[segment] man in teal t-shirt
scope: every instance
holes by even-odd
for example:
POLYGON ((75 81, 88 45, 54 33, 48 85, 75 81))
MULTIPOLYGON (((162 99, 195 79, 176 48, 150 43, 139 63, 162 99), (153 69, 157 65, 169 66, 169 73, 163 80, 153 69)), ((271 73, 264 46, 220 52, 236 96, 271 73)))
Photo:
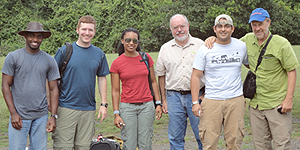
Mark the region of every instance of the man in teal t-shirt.
MULTIPOLYGON (((103 51, 99 48, 91 44, 91 42, 96 32, 96 20, 91 16, 84 16, 79 19, 77 27, 78 40, 72 44, 73 49, 73 53, 62 78, 61 89, 61 93, 59 97, 59 105, 57 113, 57 129, 53 134, 53 147, 55 150, 60 149, 89 149, 93 137, 95 133, 94 121, 96 106, 95 95, 96 77, 98 80, 98 86, 102 102, 100 105, 98 119, 102 114, 101 122, 107 117, 107 81, 106 76, 110 73, 106 57, 103 51)), ((55 58, 59 66, 62 64, 66 51, 66 46, 62 46, 56 53, 55 58)))

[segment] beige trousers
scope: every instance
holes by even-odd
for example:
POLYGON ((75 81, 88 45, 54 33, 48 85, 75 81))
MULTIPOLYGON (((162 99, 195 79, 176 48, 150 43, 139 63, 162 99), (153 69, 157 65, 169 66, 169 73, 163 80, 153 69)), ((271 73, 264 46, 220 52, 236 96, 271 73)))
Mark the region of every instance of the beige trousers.
POLYGON ((252 134, 253 142, 256 150, 272 150, 272 144, 274 148, 274 150, 291 150, 292 148, 291 142, 292 122, 292 116, 291 112, 289 112, 285 114, 281 114, 277 112, 277 108, 272 109, 268 110, 260 110, 249 107, 249 116, 252 134), (272 143, 271 145, 272 141, 273 139, 273 145, 272 143))
POLYGON ((87 111, 75 110, 62 107, 58 107, 57 114, 58 114, 58 118, 56 121, 57 126, 52 136, 53 142, 53 146, 54 150, 89 150, 92 139, 95 133, 95 126, 94 128, 95 122, 95 111, 87 111))
POLYGON ((203 114, 200 118, 199 133, 203 146, 203 150, 217 150, 218 143, 220 134, 223 127, 224 133, 224 139, 226 143, 226 150, 240 150, 242 141, 244 136, 244 124, 245 104, 245 100, 243 96, 240 96, 235 98, 223 100, 215 100, 204 98, 201 104, 203 114))

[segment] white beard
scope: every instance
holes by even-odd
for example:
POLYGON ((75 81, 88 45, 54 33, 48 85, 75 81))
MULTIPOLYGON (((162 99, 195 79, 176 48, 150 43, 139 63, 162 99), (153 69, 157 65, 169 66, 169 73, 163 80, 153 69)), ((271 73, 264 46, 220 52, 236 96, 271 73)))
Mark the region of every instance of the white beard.
MULTIPOLYGON (((189 30, 188 32, 185 36, 181 37, 178 37, 173 35, 173 37, 177 40, 182 42, 182 41, 186 40, 189 34, 189 30)), ((186 33, 183 31, 179 32, 177 32, 176 35, 182 33, 186 33)))

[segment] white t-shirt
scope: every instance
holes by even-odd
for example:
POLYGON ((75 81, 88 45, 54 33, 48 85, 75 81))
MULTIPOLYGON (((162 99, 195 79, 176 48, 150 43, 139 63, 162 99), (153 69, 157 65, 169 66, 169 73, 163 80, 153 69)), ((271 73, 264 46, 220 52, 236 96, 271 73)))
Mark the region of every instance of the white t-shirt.
POLYGON ((221 100, 228 99, 240 96, 243 94, 242 87, 241 72, 241 68, 242 64, 248 65, 247 53, 246 44, 243 42, 235 38, 231 38, 231 43, 226 45, 222 45, 215 43, 212 49, 209 49, 203 45, 199 49, 196 54, 193 65, 194 70, 195 69, 204 71, 206 83, 205 84, 206 88, 205 89, 205 98, 217 100, 221 100))

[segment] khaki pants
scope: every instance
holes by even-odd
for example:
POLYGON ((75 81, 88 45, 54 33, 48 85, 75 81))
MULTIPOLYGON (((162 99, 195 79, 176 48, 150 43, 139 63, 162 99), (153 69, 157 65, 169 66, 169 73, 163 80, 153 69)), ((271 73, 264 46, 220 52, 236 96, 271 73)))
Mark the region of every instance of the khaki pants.
POLYGON ((95 111, 87 111, 75 110, 62 107, 58 107, 58 112, 57 110, 58 117, 57 121, 56 119, 57 126, 52 136, 53 141, 53 148, 56 150, 89 150, 92 139, 95 133, 95 127, 94 129, 95 120, 94 122, 95 111))
POLYGON ((227 150, 240 150, 242 141, 244 136, 244 122, 245 104, 245 100, 243 96, 240 96, 235 98, 224 100, 215 100, 204 98, 201 104, 203 114, 200 118, 199 133, 203 146, 203 150, 217 150, 218 141, 223 126, 224 132, 224 137, 226 144, 227 150))
POLYGON ((292 116, 291 112, 289 112, 285 114, 281 114, 277 112, 277 108, 272 109, 268 110, 260 110, 250 107, 249 108, 250 122, 253 140, 254 145, 256 150, 273 150, 272 146, 273 144, 274 150, 291 150, 292 148, 291 142, 292 122, 292 116), (273 139, 273 143, 272 145, 271 143, 273 139))
POLYGON ((120 116, 123 120, 125 124, 125 125, 121 130, 121 138, 123 141, 123 150, 134 150, 138 147, 141 150, 152 150, 153 125, 155 117, 155 110, 154 106, 153 101, 149 101, 151 102, 146 102, 140 105, 138 105, 127 103, 120 103, 120 116))

